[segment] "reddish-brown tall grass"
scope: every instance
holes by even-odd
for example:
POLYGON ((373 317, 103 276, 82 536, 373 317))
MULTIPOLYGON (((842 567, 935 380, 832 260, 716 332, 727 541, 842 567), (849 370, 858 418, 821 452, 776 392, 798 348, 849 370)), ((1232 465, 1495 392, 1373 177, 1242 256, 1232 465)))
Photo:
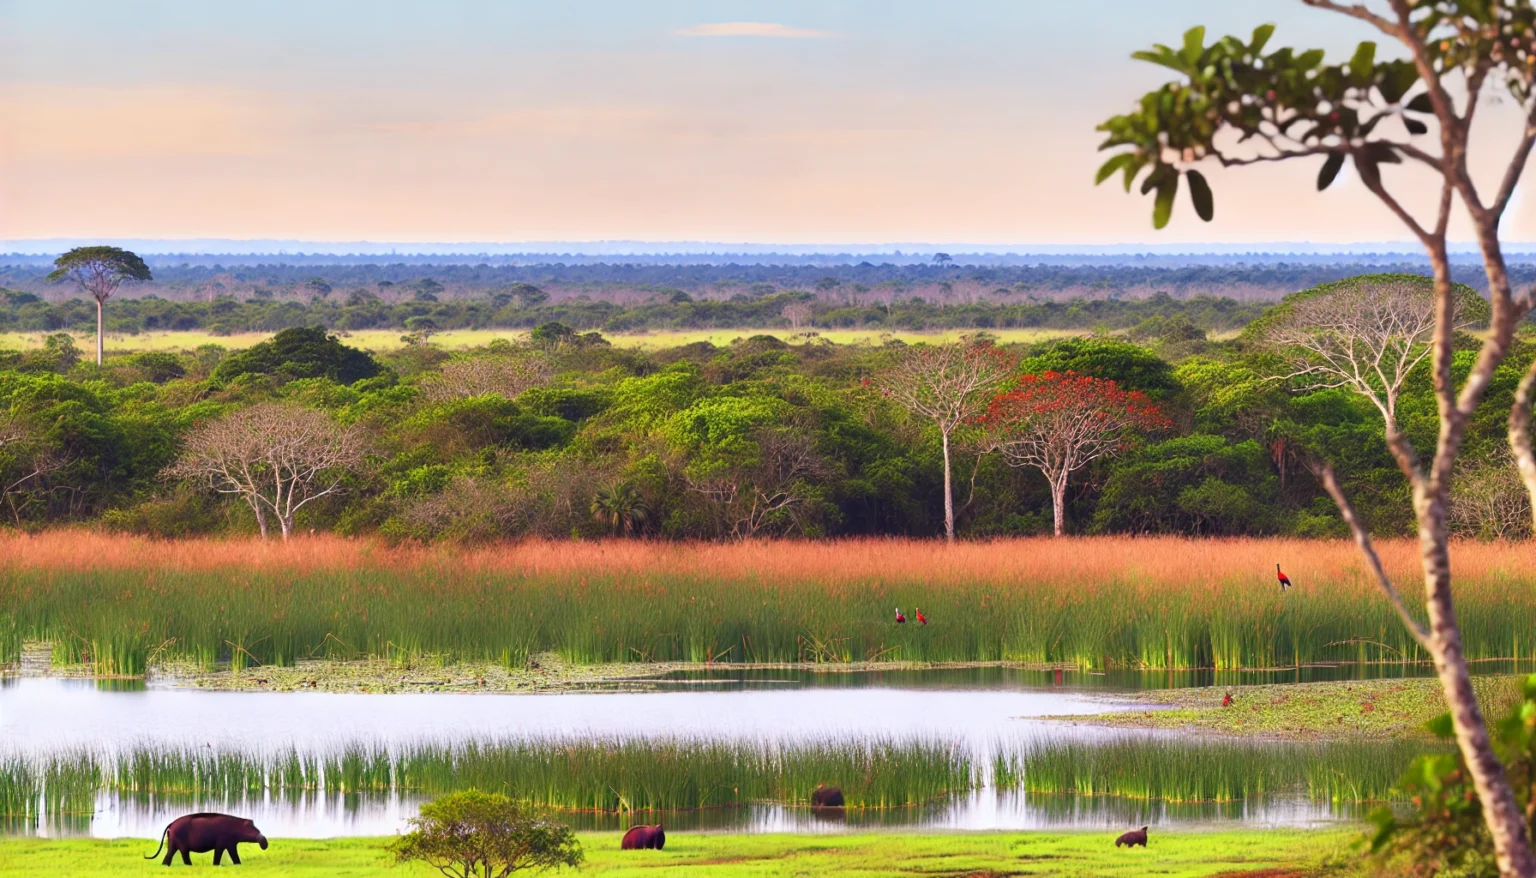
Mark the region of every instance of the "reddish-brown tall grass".
MULTIPOLYGON (((1354 544, 1344 541, 1286 539, 1138 537, 1018 538, 948 544, 932 540, 872 539, 724 543, 526 541, 475 548, 440 546, 390 546, 379 542, 327 536, 297 537, 287 542, 265 542, 255 539, 166 541, 77 530, 55 530, 38 535, 0 534, 0 569, 205 571, 223 568, 254 571, 401 570, 421 568, 559 576, 668 573, 693 577, 832 584, 890 580, 1095 583, 1111 579, 1134 579, 1152 585, 1192 586, 1244 579, 1273 582, 1277 562, 1296 583, 1353 583, 1369 593, 1374 590, 1354 544)), ((1536 547, 1526 543, 1465 542, 1453 546, 1454 575, 1468 579, 1536 577, 1536 547)), ((1417 544, 1410 540, 1383 540, 1377 544, 1388 572, 1409 592, 1419 575, 1417 544)))

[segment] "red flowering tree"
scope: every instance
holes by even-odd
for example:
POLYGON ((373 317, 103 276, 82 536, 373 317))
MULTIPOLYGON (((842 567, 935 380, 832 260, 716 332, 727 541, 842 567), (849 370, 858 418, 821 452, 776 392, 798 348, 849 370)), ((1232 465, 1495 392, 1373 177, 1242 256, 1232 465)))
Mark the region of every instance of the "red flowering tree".
POLYGON ((988 430, 988 448, 999 451, 1010 465, 1035 467, 1045 476, 1051 487, 1055 536, 1064 535, 1064 502, 1069 476, 1096 460, 1118 454, 1134 431, 1163 429, 1171 425, 1156 406, 1139 391, 1127 391, 1112 380, 1066 372, 1047 371, 1041 374, 1022 376, 1016 389, 997 395, 978 422, 988 430))

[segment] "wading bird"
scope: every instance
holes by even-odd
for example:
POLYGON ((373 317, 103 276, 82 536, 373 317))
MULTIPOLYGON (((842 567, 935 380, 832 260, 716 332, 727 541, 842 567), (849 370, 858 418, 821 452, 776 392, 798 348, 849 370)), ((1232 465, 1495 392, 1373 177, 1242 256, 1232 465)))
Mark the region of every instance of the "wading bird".
POLYGON ((914 607, 914 616, 916 621, 921 625, 926 625, 928 621, 918 608, 914 607))
POLYGON ((1292 583, 1289 577, 1281 571, 1281 568, 1278 562, 1276 566, 1277 574, 1277 578, 1283 592, 1292 586, 1292 583))
POLYGON ((907 620, 907 618, 898 607, 895 611, 895 620, 897 624, 904 624, 907 620))

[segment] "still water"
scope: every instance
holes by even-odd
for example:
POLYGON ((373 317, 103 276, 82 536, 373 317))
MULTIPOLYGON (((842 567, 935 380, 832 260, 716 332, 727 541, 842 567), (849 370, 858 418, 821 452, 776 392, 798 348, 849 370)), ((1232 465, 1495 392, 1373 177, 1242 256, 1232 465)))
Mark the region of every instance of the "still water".
POLYGON ((428 693, 420 694, 244 693, 148 687, 127 691, 86 681, 45 678, 12 678, 0 683, 0 747, 32 755, 83 748, 111 751, 139 744, 208 744, 218 749, 322 749, 343 742, 401 743, 421 740, 452 741, 514 737, 678 737, 819 740, 830 736, 939 739, 982 750, 1004 735, 1069 733, 1073 727, 1038 721, 1042 716, 1091 714, 1142 707, 1079 692, 976 689, 822 688, 737 687, 727 691, 614 692, 537 695, 428 693))
MULTIPOLYGON (((1126 679, 1105 679, 1099 687, 1073 676, 1057 688, 1053 674, 1039 678, 1001 669, 811 675, 775 671, 673 675, 660 691, 582 692, 551 695, 258 693, 215 692, 51 678, 0 679, 0 753, 32 757, 85 750, 106 754, 146 745, 206 746, 219 750, 327 752, 358 741, 392 747, 427 740, 440 742, 543 737, 763 739, 785 741, 861 738, 939 740, 970 748, 978 765, 987 765, 997 744, 1039 738, 1095 740, 1128 734, 1169 734, 1110 730, 1041 718, 1148 709, 1108 690, 1136 688, 1126 679)), ((1111 828, 1145 824, 1160 826, 1312 826, 1358 816, 1320 803, 1290 800, 1195 806, 982 791, 923 807, 857 812, 830 819, 802 810, 768 805, 668 814, 665 821, 679 830, 751 832, 830 832, 887 827, 944 829, 1111 828)), ((221 810, 252 817, 270 837, 386 836, 402 828, 421 802, 416 796, 311 794, 268 796, 232 801, 167 799, 100 793, 94 814, 0 830, 107 837, 155 837, 170 819, 193 810, 221 810)), ((581 828, 621 828, 619 816, 572 814, 561 818, 581 828)))

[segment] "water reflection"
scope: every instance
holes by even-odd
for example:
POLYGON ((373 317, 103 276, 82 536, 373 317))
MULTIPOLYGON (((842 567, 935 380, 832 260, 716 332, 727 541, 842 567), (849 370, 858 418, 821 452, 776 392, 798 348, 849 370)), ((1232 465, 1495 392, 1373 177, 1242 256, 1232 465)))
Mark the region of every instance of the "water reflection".
MULTIPOLYGON (((1233 826, 1311 828, 1360 818, 1359 808, 1285 798, 1248 802, 1177 805, 1109 797, 1041 796, 983 790, 953 801, 912 807, 828 812, 769 805, 670 812, 645 812, 633 814, 560 813, 558 819, 582 831, 620 830, 638 822, 664 821, 669 831, 724 833, 837 833, 888 829, 937 830, 1116 829, 1141 825, 1216 828, 1233 826)), ((404 830, 424 798, 415 796, 314 794, 238 799, 195 799, 183 797, 144 797, 100 793, 95 815, 70 815, 29 826, 14 820, 5 831, 49 837, 154 838, 177 816, 196 811, 217 811, 252 818, 269 837, 316 838, 351 836, 386 836, 404 830)))
POLYGON ((459 741, 528 736, 723 738, 796 741, 846 737, 921 738, 943 740, 980 750, 1000 737, 1027 733, 1089 735, 1095 732, 1031 720, 1042 716, 1091 714, 1132 707, 1124 703, 1074 692, 971 689, 928 691, 871 687, 854 690, 816 687, 649 693, 571 693, 558 695, 247 693, 154 688, 130 692, 102 691, 89 681, 24 677, 0 690, 0 746, 33 754, 88 748, 113 751, 154 743, 255 751, 292 747, 317 751, 344 742, 459 741))

